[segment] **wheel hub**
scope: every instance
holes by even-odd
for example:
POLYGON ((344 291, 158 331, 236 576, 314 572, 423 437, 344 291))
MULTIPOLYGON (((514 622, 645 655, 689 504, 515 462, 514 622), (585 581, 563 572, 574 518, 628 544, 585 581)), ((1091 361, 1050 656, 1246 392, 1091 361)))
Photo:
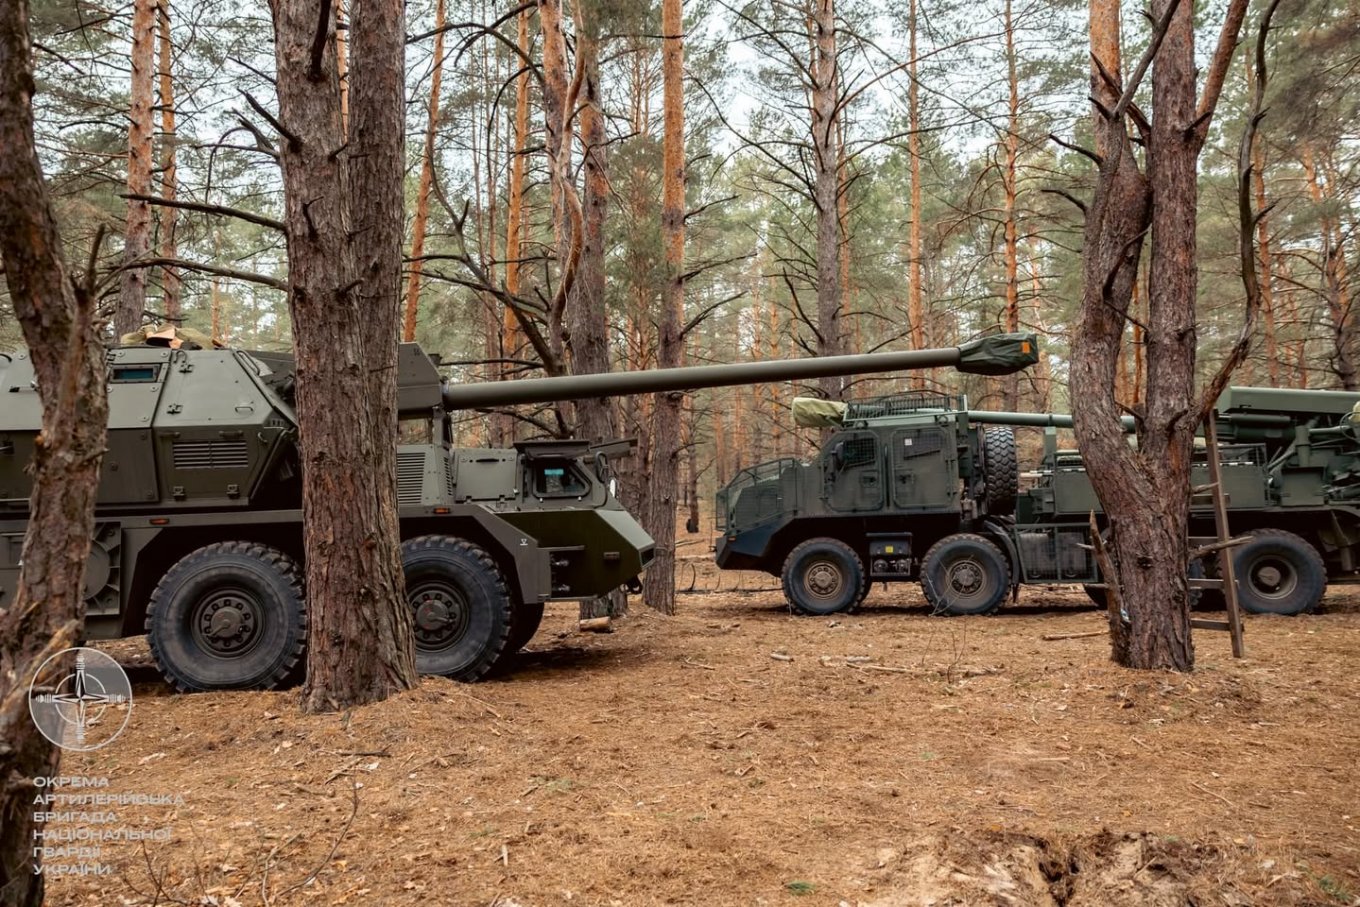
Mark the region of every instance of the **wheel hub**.
POLYGON ((1258 594, 1273 598, 1285 598, 1292 595, 1298 583, 1297 575, 1290 565, 1277 559, 1272 558, 1262 560, 1253 565, 1249 573, 1252 587, 1258 594))
POLYGON ((200 604, 195 622, 196 635, 201 643, 209 652, 221 656, 235 656, 241 654, 252 646, 257 639, 262 621, 256 602, 246 595, 233 591, 226 591, 210 597, 200 604))
POLYGON ((413 610, 417 647, 428 649, 444 649, 462 636, 467 627, 469 611, 462 597, 456 590, 443 584, 431 584, 413 589, 409 597, 413 610))
POLYGON ((819 598, 831 598, 838 593, 842 585, 842 577, 841 572, 835 565, 825 562, 818 562, 810 567, 806 574, 805 585, 808 591, 813 595, 819 598))
POLYGON ((950 586, 954 591, 964 595, 970 595, 976 593, 982 585, 983 573, 980 567, 972 561, 962 561, 951 566, 948 573, 950 586))

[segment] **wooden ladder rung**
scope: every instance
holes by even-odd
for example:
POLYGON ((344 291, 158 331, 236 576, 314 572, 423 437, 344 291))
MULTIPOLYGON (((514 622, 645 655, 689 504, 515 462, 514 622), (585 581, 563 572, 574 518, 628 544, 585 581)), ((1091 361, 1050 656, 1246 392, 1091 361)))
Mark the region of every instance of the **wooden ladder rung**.
POLYGON ((1189 577, 1188 582, 1189 588, 1202 590, 1207 589, 1223 589, 1224 585, 1224 581, 1220 578, 1198 577, 1189 577))
POLYGON ((1219 630, 1227 631, 1232 629, 1229 622, 1224 620, 1192 618, 1190 622, 1192 628, 1198 629, 1219 630))

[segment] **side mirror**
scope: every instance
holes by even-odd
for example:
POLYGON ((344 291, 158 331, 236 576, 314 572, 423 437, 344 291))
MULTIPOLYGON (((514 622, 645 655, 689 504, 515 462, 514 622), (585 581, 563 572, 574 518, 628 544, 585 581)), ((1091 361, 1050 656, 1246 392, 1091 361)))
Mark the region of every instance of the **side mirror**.
POLYGON ((594 470, 599 481, 606 484, 610 479, 608 461, 606 454, 602 451, 597 451, 594 456, 594 470))

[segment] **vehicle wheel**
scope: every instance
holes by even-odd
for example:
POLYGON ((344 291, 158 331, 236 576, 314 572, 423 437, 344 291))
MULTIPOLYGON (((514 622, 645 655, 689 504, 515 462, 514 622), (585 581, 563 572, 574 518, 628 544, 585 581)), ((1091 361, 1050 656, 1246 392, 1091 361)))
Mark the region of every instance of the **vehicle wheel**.
POLYGON ((236 541, 211 544, 186 555, 169 569, 152 592, 145 624, 151 651, 166 681, 183 692, 234 689, 273 689, 291 681, 302 660, 306 646, 307 622, 303 573, 298 563, 280 550, 254 543, 236 541))
POLYGON ((795 612, 808 615, 824 615, 853 612, 862 601, 867 588, 863 566, 857 554, 846 543, 830 538, 816 538, 804 542, 795 547, 785 561, 781 575, 784 594, 795 612))
POLYGON ((406 540, 401 549, 408 601, 413 613, 417 670, 425 674, 437 674, 468 682, 483 678, 494 666, 509 646, 513 618, 508 586, 493 559, 479 547, 461 539, 435 535, 406 540))
POLYGON ((983 456, 984 500, 989 514, 996 516, 1008 516, 1014 512, 1019 484, 1019 472, 1015 437, 1012 428, 989 428, 983 432, 983 456))
POLYGON ((519 652, 533 638, 540 626, 544 615, 544 605, 541 601, 534 603, 522 603, 514 609, 509 640, 506 649, 507 654, 519 652))
POLYGON ((1234 555, 1240 605, 1246 612, 1294 615, 1313 611, 1320 602, 1327 586, 1327 576, 1324 562, 1315 548, 1301 537, 1283 530, 1262 529, 1250 532, 1252 539, 1237 548, 1234 555))
POLYGON ((990 614, 1001 606, 1009 586, 1009 569, 1005 558, 1000 549, 986 538, 973 534, 957 534, 941 540, 929 549, 922 562, 921 582, 924 593, 935 612, 953 616, 990 614))

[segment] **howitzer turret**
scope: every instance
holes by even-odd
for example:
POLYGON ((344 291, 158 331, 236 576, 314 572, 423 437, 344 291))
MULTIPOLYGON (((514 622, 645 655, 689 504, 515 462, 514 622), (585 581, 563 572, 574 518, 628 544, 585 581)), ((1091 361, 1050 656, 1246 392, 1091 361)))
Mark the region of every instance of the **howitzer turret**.
MULTIPOLYGON (((87 637, 110 638, 147 632, 153 654, 169 682, 184 690, 277 686, 298 675, 305 655, 306 627, 298 425, 294 410, 294 361, 287 353, 179 348, 141 344, 109 351, 110 423, 97 504, 95 535, 86 572, 87 637)), ((450 413, 456 409, 943 366, 984 374, 1005 374, 1037 361, 1037 345, 1030 335, 1000 335, 949 349, 459 385, 444 383, 436 363, 414 344, 402 344, 398 358, 398 500, 408 596, 413 610, 418 668, 467 680, 480 678, 533 637, 547 601, 587 599, 632 586, 653 555, 653 541, 613 495, 609 459, 628 449, 627 441, 598 445, 568 440, 524 441, 510 449, 460 448, 453 444, 450 413)), ((0 360, 0 517, 0 607, 13 598, 32 482, 26 471, 41 418, 31 362, 21 353, 0 360)))

